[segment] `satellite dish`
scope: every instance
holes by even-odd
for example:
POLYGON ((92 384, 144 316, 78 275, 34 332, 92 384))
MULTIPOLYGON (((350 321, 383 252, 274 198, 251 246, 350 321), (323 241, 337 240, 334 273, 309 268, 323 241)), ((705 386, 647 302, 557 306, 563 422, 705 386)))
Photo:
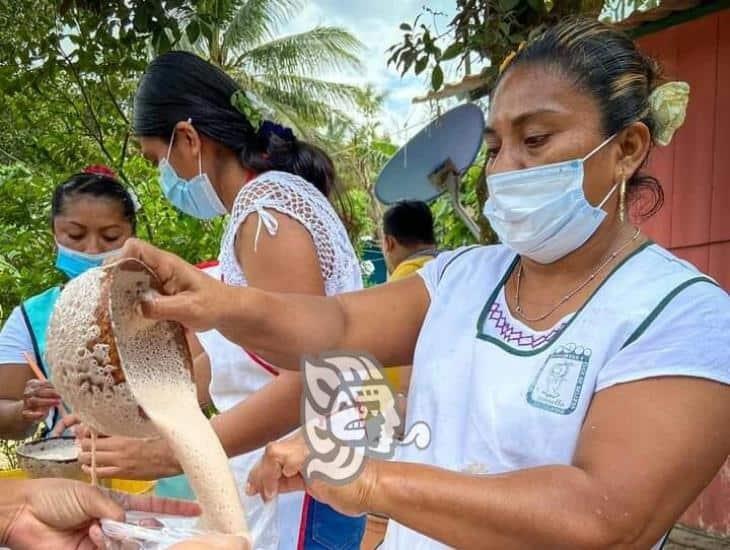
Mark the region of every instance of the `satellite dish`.
POLYGON ((380 173, 374 188, 376 197, 384 204, 392 204, 402 200, 416 200, 430 202, 448 190, 456 212, 475 236, 479 238, 480 233, 478 225, 469 217, 459 199, 461 177, 474 162, 482 143, 485 125, 483 112, 477 105, 470 103, 458 106, 441 115, 418 133, 391 158, 380 173))

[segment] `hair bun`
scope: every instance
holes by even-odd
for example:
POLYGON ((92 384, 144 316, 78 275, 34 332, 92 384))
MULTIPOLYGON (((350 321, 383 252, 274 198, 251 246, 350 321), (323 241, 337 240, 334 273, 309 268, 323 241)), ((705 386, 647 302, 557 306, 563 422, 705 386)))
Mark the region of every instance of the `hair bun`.
POLYGON ((89 165, 83 169, 82 173, 108 177, 110 178, 117 179, 116 173, 109 167, 105 165, 100 164, 96 165, 89 165))
POLYGON ((258 134, 261 138, 267 141, 270 139, 271 135, 275 135, 282 140, 286 142, 296 142, 296 137, 291 128, 282 125, 270 120, 264 120, 259 127, 258 134))

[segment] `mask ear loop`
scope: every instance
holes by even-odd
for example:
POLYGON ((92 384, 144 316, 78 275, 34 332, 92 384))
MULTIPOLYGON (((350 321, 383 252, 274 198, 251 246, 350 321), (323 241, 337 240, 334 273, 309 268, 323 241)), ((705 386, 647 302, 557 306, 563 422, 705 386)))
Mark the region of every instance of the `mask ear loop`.
POLYGON ((202 175, 202 148, 199 148, 198 164, 199 166, 199 176, 202 175))
POLYGON ((170 142, 168 148, 167 154, 165 158, 165 159, 169 164, 169 160, 171 153, 171 151, 176 133, 176 129, 174 127, 171 137, 170 142))
POLYGON ((617 135, 613 134, 596 147, 583 158, 583 162, 587 161, 590 158, 607 144, 617 135))
MULTIPOLYGON (((612 134, 584 157, 582 162, 585 162, 612 140, 617 134, 612 134)), ((619 216, 620 220, 623 221, 623 190, 625 186, 625 180, 622 175, 622 181, 619 200, 619 209, 620 207, 619 216)), ((603 207, 619 186, 619 184, 614 184, 607 194, 597 207, 599 209, 603 207)))
MULTIPOLYGON (((173 130, 168 148, 166 159, 169 164, 169 159, 174 141, 174 140, 176 133, 176 128, 173 128, 173 130)), ((191 118, 188 118, 187 121, 188 124, 191 124, 192 120, 191 118)), ((199 169, 201 165, 200 160, 200 156, 199 158, 199 169)))

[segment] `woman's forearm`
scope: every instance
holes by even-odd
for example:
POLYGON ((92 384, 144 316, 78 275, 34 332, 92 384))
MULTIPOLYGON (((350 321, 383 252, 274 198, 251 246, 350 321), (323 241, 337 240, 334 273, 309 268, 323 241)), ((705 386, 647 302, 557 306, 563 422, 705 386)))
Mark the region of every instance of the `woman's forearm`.
POLYGON ((23 404, 23 400, 16 400, 0 399, 0 439, 20 440, 31 436, 37 427, 37 423, 32 421, 27 420, 22 417, 23 404))
POLYGON ((299 369, 301 357, 331 351, 368 352, 384 365, 411 364, 415 344, 430 301, 424 284, 417 277, 368 290, 328 297, 265 292, 254 288, 227 288, 214 324, 228 339, 248 349, 259 351, 266 357, 276 357, 276 366, 294 370, 299 369))
POLYGON ((300 402, 302 387, 301 376, 297 373, 284 372, 265 387, 231 409, 213 418, 211 422, 228 456, 232 457, 252 451, 280 438, 292 431, 300 425, 300 402))
POLYGON ((18 480, 4 480, 0 486, 3 490, 0 490, 0 546, 4 546, 7 544, 13 522, 22 510, 22 508, 25 503, 25 482, 18 480))
POLYGON ((305 354, 316 354, 329 349, 337 349, 344 336, 346 328, 346 316, 337 299, 318 296, 283 294, 261 291, 250 287, 233 289, 226 310, 221 312, 218 329, 226 338, 246 348, 255 350, 268 359, 272 359, 271 352, 275 354, 277 367, 295 370, 299 368, 299 358, 305 354))
POLYGON ((373 488, 370 507, 372 511, 387 515, 399 523, 450 546, 460 548, 528 549, 533 548, 618 548, 631 546, 643 529, 635 529, 637 518, 616 502, 611 502, 586 472, 572 466, 552 466, 519 471, 511 474, 475 476, 417 464, 390 462, 376 462, 377 483, 373 488))

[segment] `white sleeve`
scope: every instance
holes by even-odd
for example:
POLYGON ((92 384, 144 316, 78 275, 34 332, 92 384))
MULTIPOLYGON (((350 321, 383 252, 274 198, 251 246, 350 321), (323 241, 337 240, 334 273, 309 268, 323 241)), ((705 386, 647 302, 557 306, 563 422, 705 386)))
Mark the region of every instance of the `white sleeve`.
POLYGON ((27 362, 24 356, 24 352, 33 353, 33 345, 31 336, 22 314, 20 308, 16 306, 13 310, 0 331, 0 364, 26 364, 27 362))
POLYGON ((450 251, 440 253, 432 260, 427 263, 420 269, 417 272, 423 280, 432 300, 437 293, 439 284, 446 267, 463 253, 476 247, 473 246, 466 246, 450 251))
MULTIPOLYGON (((258 218, 256 233, 254 239, 254 251, 257 248, 260 235, 264 230, 272 237, 278 233, 278 222, 273 212, 285 215, 302 225, 311 235, 320 264, 323 278, 328 281, 338 269, 336 248, 345 249, 349 246, 349 240, 340 220, 325 196, 310 183, 300 177, 280 172, 265 172, 244 186, 236 197, 222 247, 235 250, 235 241, 239 228, 251 214, 257 214, 258 218), (342 226, 342 232, 337 231, 342 226)), ((227 268, 223 265, 224 274, 227 268)))
POLYGON ((598 376, 596 392, 617 384, 653 377, 670 376, 685 376, 704 378, 730 385, 730 297, 723 289, 708 282, 699 282, 688 286, 659 306, 639 328, 628 344, 605 364, 598 376))

